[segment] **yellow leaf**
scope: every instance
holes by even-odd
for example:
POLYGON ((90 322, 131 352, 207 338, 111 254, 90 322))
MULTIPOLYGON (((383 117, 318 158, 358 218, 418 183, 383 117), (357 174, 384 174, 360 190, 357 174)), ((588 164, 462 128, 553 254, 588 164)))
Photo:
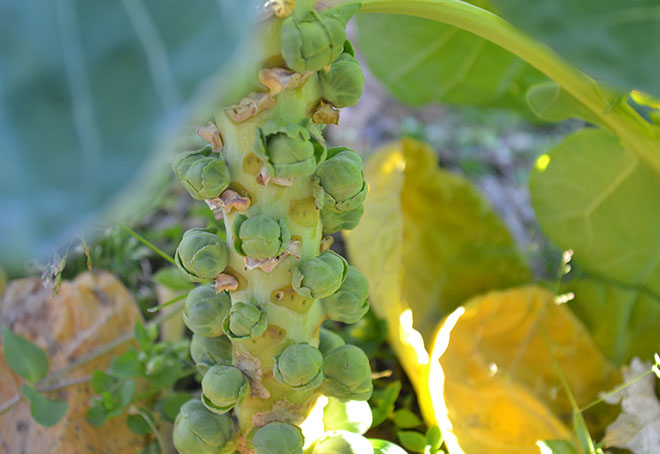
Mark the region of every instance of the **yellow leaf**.
MULTIPOLYGON (((451 453, 485 453, 494 454, 535 452, 536 440, 571 439, 569 428, 573 409, 561 382, 560 373, 564 376, 578 406, 583 406, 597 397, 598 393, 620 382, 620 375, 600 351, 584 327, 565 305, 555 305, 553 293, 535 285, 490 293, 472 299, 448 317, 440 326, 435 336, 427 378, 428 388, 419 390, 429 405, 424 407, 425 417, 439 424, 451 453)), ((603 430, 602 413, 590 412, 585 417, 593 430, 603 430)))

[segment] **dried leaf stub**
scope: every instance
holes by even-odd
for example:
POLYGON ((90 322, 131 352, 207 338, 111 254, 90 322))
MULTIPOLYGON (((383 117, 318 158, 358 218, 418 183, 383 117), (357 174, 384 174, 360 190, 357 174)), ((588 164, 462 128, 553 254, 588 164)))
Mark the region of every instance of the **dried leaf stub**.
POLYGON ((335 108, 332 104, 322 101, 321 101, 314 111, 312 115, 312 121, 317 124, 338 124, 339 120, 340 114, 339 110, 335 108))
POLYGON ((284 90, 298 87, 303 83, 311 76, 312 72, 298 73, 282 68, 268 68, 260 71, 258 75, 259 81, 260 83, 269 89, 271 95, 275 96, 284 90))
MULTIPOLYGON (((554 305, 554 294, 540 287, 528 286, 488 294, 474 298, 446 318, 436 335, 431 356, 427 392, 432 406, 424 408, 425 416, 437 422, 452 453, 469 453, 486 452, 493 454, 536 452, 536 440, 571 439, 572 433, 569 428, 572 410, 561 384, 559 374, 553 365, 556 361, 579 405, 585 405, 596 397, 598 392, 611 388, 620 382, 620 375, 599 350, 587 331, 567 307, 554 305)), ((596 432, 604 428, 591 426, 596 432)))
MULTIPOLYGON (((622 412, 612 424, 607 427, 604 442, 607 447, 626 448, 636 454, 655 454, 660 452, 660 402, 655 393, 655 387, 656 377, 652 373, 613 395, 603 399, 610 404, 621 404, 622 412)), ((643 362, 638 358, 634 358, 629 366, 623 373, 625 381, 631 380, 647 371, 651 368, 651 364, 643 362)))
POLYGON ((270 183, 276 184, 276 185, 289 187, 293 186, 293 177, 286 178, 274 177, 273 178, 270 174, 269 175, 264 165, 256 176, 257 183, 261 185, 266 186, 270 183))
POLYGON ((196 132, 200 138, 212 144, 212 150, 216 152, 222 152, 223 142, 220 133, 217 127, 214 123, 209 121, 206 126, 201 126, 197 127, 196 132))
MULTIPOLYGON (((140 316, 132 297, 120 281, 106 271, 80 274, 73 282, 64 281, 57 295, 53 298, 51 288, 44 288, 40 279, 23 279, 10 283, 2 303, 5 319, 9 322, 11 329, 45 349, 49 356, 51 371, 56 371, 122 335, 130 331, 140 316)), ((142 448, 143 438, 131 433, 122 418, 110 419, 100 430, 91 426, 86 419, 86 411, 91 397, 96 394, 88 383, 73 386, 51 393, 47 397, 65 399, 68 404, 68 410, 64 418, 52 428, 46 428, 35 423, 32 419, 26 401, 19 404, 14 412, 10 411, 0 417, 0 431, 5 449, 9 452, 27 452, 60 454, 109 452, 131 454, 142 448)), ((123 351, 118 348, 71 373, 68 378, 74 379, 91 375, 94 370, 105 370, 112 359, 123 351)), ((0 386, 0 402, 13 397, 17 391, 10 383, 20 384, 20 379, 8 369, 3 356, 0 356, 0 368, 5 386, 0 386)))
POLYGON ((300 259, 299 252, 300 252, 301 242, 297 240, 291 240, 285 251, 275 257, 264 259, 257 259, 249 257, 245 257, 245 269, 250 270, 258 268, 265 272, 269 273, 270 272, 289 255, 295 256, 296 258, 300 259))
POLYGON ((214 213, 216 219, 220 220, 224 218, 224 214, 230 214, 232 210, 241 211, 246 210, 251 205, 250 198, 242 196, 235 191, 228 189, 222 192, 220 197, 205 200, 206 204, 214 213))
POLYGON ((265 3, 264 7, 271 10, 277 17, 282 18, 289 16, 295 8, 295 0, 269 0, 265 3))
POLYGON ((256 115, 265 110, 273 107, 275 102, 274 98, 268 93, 263 93, 253 92, 248 95, 248 97, 242 99, 238 104, 227 107, 225 110, 230 119, 238 124, 256 115))

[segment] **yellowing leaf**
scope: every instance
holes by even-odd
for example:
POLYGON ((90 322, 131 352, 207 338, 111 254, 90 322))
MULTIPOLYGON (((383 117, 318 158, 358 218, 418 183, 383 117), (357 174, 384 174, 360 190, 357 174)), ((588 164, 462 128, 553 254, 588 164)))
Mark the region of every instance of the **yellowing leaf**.
MULTIPOLYGON (((47 351, 53 373, 132 330, 140 315, 131 295, 119 280, 107 272, 82 273, 73 282, 65 281, 56 296, 52 297, 52 289, 44 287, 40 279, 23 279, 9 283, 2 302, 3 315, 15 332, 32 341, 47 351)), ((132 454, 143 447, 144 439, 131 433, 122 417, 109 420, 101 429, 93 428, 86 419, 86 411, 91 397, 96 394, 88 382, 44 394, 47 398, 64 400, 69 405, 64 417, 52 427, 47 428, 35 423, 30 416, 29 402, 24 400, 15 409, 0 416, 0 431, 6 452, 50 453, 54 454, 95 453, 132 454)), ((4 402, 20 392, 20 378, 9 370, 4 355, 0 355, 0 374, 3 384, 0 388, 0 402, 4 402)), ((105 370, 114 356, 121 354, 125 347, 116 349, 88 363, 62 379, 73 380, 90 376, 96 369, 105 370)))
MULTIPOLYGON (((426 420, 438 422, 451 453, 478 453, 501 454, 537 452, 536 441, 552 439, 569 439, 573 436, 569 428, 573 409, 561 384, 560 373, 564 377, 579 406, 585 405, 597 397, 598 392, 611 388, 620 382, 619 374, 599 350, 584 327, 568 308, 554 303, 554 294, 540 287, 528 286, 490 293, 472 299, 448 317, 440 326, 434 341, 426 381, 429 388, 417 390, 425 397, 422 401, 429 404, 422 407, 426 420)), ((585 415, 593 430, 602 429, 601 413, 592 412, 585 415)))

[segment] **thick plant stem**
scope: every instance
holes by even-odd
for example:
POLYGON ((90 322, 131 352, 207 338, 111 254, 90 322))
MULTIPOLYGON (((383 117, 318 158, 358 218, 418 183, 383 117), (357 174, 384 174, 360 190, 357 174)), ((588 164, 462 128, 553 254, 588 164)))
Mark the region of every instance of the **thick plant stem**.
POLYGON ((297 259, 292 254, 268 273, 258 268, 245 270, 245 258, 231 246, 233 239, 233 225, 238 215, 265 215, 276 220, 284 220, 294 240, 301 241, 300 260, 319 255, 322 235, 322 229, 312 193, 311 176, 294 178, 291 187, 272 184, 262 185, 257 182, 256 176, 261 167, 253 151, 257 130, 272 118, 288 123, 298 123, 302 118, 308 118, 320 99, 317 75, 312 75, 301 87, 280 93, 273 108, 242 123, 234 123, 223 110, 217 111, 215 121, 222 132, 224 143, 223 154, 233 178, 230 187, 250 194, 251 204, 249 210, 229 213, 224 220, 230 247, 228 266, 231 274, 238 274, 239 288, 231 293, 232 304, 242 302, 258 304, 266 311, 269 325, 266 334, 257 339, 237 340, 233 342, 234 364, 250 377, 251 395, 243 400, 235 409, 241 433, 247 433, 255 426, 261 426, 270 421, 283 420, 296 424, 302 422, 318 391, 294 392, 272 378, 273 357, 289 344, 305 342, 318 347, 318 335, 323 313, 320 301, 303 299, 292 290, 290 268, 297 259))

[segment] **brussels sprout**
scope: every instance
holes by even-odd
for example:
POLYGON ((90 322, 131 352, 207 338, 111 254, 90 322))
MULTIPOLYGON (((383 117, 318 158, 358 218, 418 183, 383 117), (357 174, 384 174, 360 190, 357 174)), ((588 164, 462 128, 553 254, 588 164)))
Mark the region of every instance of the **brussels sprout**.
POLYGON ((228 186, 230 182, 230 175, 224 159, 220 158, 218 154, 212 151, 211 147, 206 147, 198 151, 179 153, 172 163, 173 170, 182 184, 194 199, 203 200, 218 197, 228 186))
POLYGON ((311 135, 309 128, 309 119, 305 119, 299 124, 292 124, 284 125, 278 124, 273 121, 268 121, 263 127, 258 129, 254 147, 255 153, 264 161, 264 165, 271 176, 281 178, 312 175, 318 164, 325 158, 325 148, 321 142, 311 135))
POLYGON ((337 15, 319 12, 312 10, 301 18, 294 15, 287 18, 282 22, 281 35, 282 54, 288 67, 295 71, 300 72, 310 71, 315 72, 332 63, 341 55, 346 37, 345 29, 347 22, 337 15))
POLYGON ((275 361, 273 369, 273 374, 276 380, 293 388, 298 390, 311 389, 315 389, 322 383, 323 377, 322 373, 323 363, 323 356, 319 350, 305 343, 289 345, 278 355, 274 357, 275 361))
POLYGON ((284 221, 280 219, 279 223, 267 216, 263 215, 258 215, 248 218, 243 215, 238 215, 233 225, 235 249, 241 254, 252 258, 261 259, 271 258, 280 254, 286 249, 289 244, 290 238, 290 232, 284 221))
POLYGON ((205 285, 196 288, 189 292, 184 305, 183 318, 185 325, 194 333, 206 337, 214 337, 219 336, 223 333, 222 326, 223 320, 229 311, 231 304, 230 296, 225 292, 217 293, 213 285, 205 285))
POLYGON ((368 400, 371 396, 373 388, 371 380, 371 373, 368 356, 359 348, 353 345, 347 344, 336 349, 325 355, 324 360, 323 373, 324 377, 323 386, 323 393, 328 396, 334 397, 342 401, 353 400, 368 400))
POLYGON ((348 264, 344 258, 332 251, 324 251, 320 256, 309 258, 301 262, 292 268, 292 286, 297 293, 304 297, 311 298, 324 298, 331 295, 339 289, 345 279, 348 267, 348 264))
POLYGON ((345 279, 338 291, 322 300, 324 310, 328 317, 332 320, 350 324, 355 323, 361 319, 368 311, 369 305, 367 298, 369 291, 369 285, 367 280, 361 272, 356 268, 349 265, 347 274, 345 279))
POLYGON ((335 430, 344 430, 355 433, 363 434, 367 432, 372 425, 373 417, 369 403, 365 401, 350 401, 342 402, 334 398, 329 398, 328 403, 324 408, 323 413, 323 418, 324 426, 326 431, 335 430))
POLYGON ((212 279, 222 272, 227 265, 228 255, 227 247, 221 238, 214 234, 205 231, 201 229, 194 228, 185 232, 181 241, 176 251, 175 259, 178 268, 182 276, 187 280, 194 282, 199 282, 206 279, 212 279))
POLYGON ((319 335, 319 346, 318 348, 324 356, 325 355, 332 350, 346 344, 342 337, 332 331, 325 328, 321 328, 319 335))
POLYGON ((361 204, 355 208, 341 213, 331 206, 327 206, 322 209, 320 213, 324 234, 329 234, 337 232, 341 230, 351 230, 356 227, 359 223, 364 211, 363 205, 361 204))
POLYGON ((231 308, 224 320, 224 329, 228 336, 235 339, 256 338, 264 333, 268 325, 266 313, 257 305, 238 302, 231 306, 231 308))
POLYGON ((208 369, 203 378, 202 383, 202 403, 211 411, 218 414, 222 414, 232 409, 236 404, 240 402, 249 391, 249 384, 246 378, 238 368, 227 365, 215 365, 208 369))
POLYGON ((175 447, 180 454, 217 454, 232 438, 234 429, 232 419, 227 415, 220 415, 209 412, 198 399, 188 401, 182 406, 174 424, 173 433, 173 439, 175 447))
POLYGON ((317 205, 320 209, 331 205, 337 212, 345 212, 356 208, 366 199, 367 187, 364 178, 362 160, 353 150, 345 147, 334 147, 328 150, 328 159, 320 164, 316 170, 313 178, 314 192, 317 205))
POLYGON ((321 437, 314 442, 306 452, 309 454, 373 454, 374 450, 369 440, 359 434, 337 429, 336 431, 327 432, 321 437))
POLYGON ((197 367, 197 369, 201 374, 205 374, 210 367, 216 364, 232 365, 232 345, 230 339, 224 335, 212 338, 200 336, 194 333, 190 345, 190 354, 197 367))
POLYGON ((299 428, 287 423, 279 422, 272 422, 258 429, 255 433, 252 441, 254 449, 254 454, 303 454, 303 436, 299 428))
POLYGON ((322 96, 333 105, 338 108, 351 106, 357 103, 362 93, 365 81, 359 62, 350 52, 344 52, 332 65, 327 73, 323 71, 319 71, 319 80, 321 88, 322 96))

